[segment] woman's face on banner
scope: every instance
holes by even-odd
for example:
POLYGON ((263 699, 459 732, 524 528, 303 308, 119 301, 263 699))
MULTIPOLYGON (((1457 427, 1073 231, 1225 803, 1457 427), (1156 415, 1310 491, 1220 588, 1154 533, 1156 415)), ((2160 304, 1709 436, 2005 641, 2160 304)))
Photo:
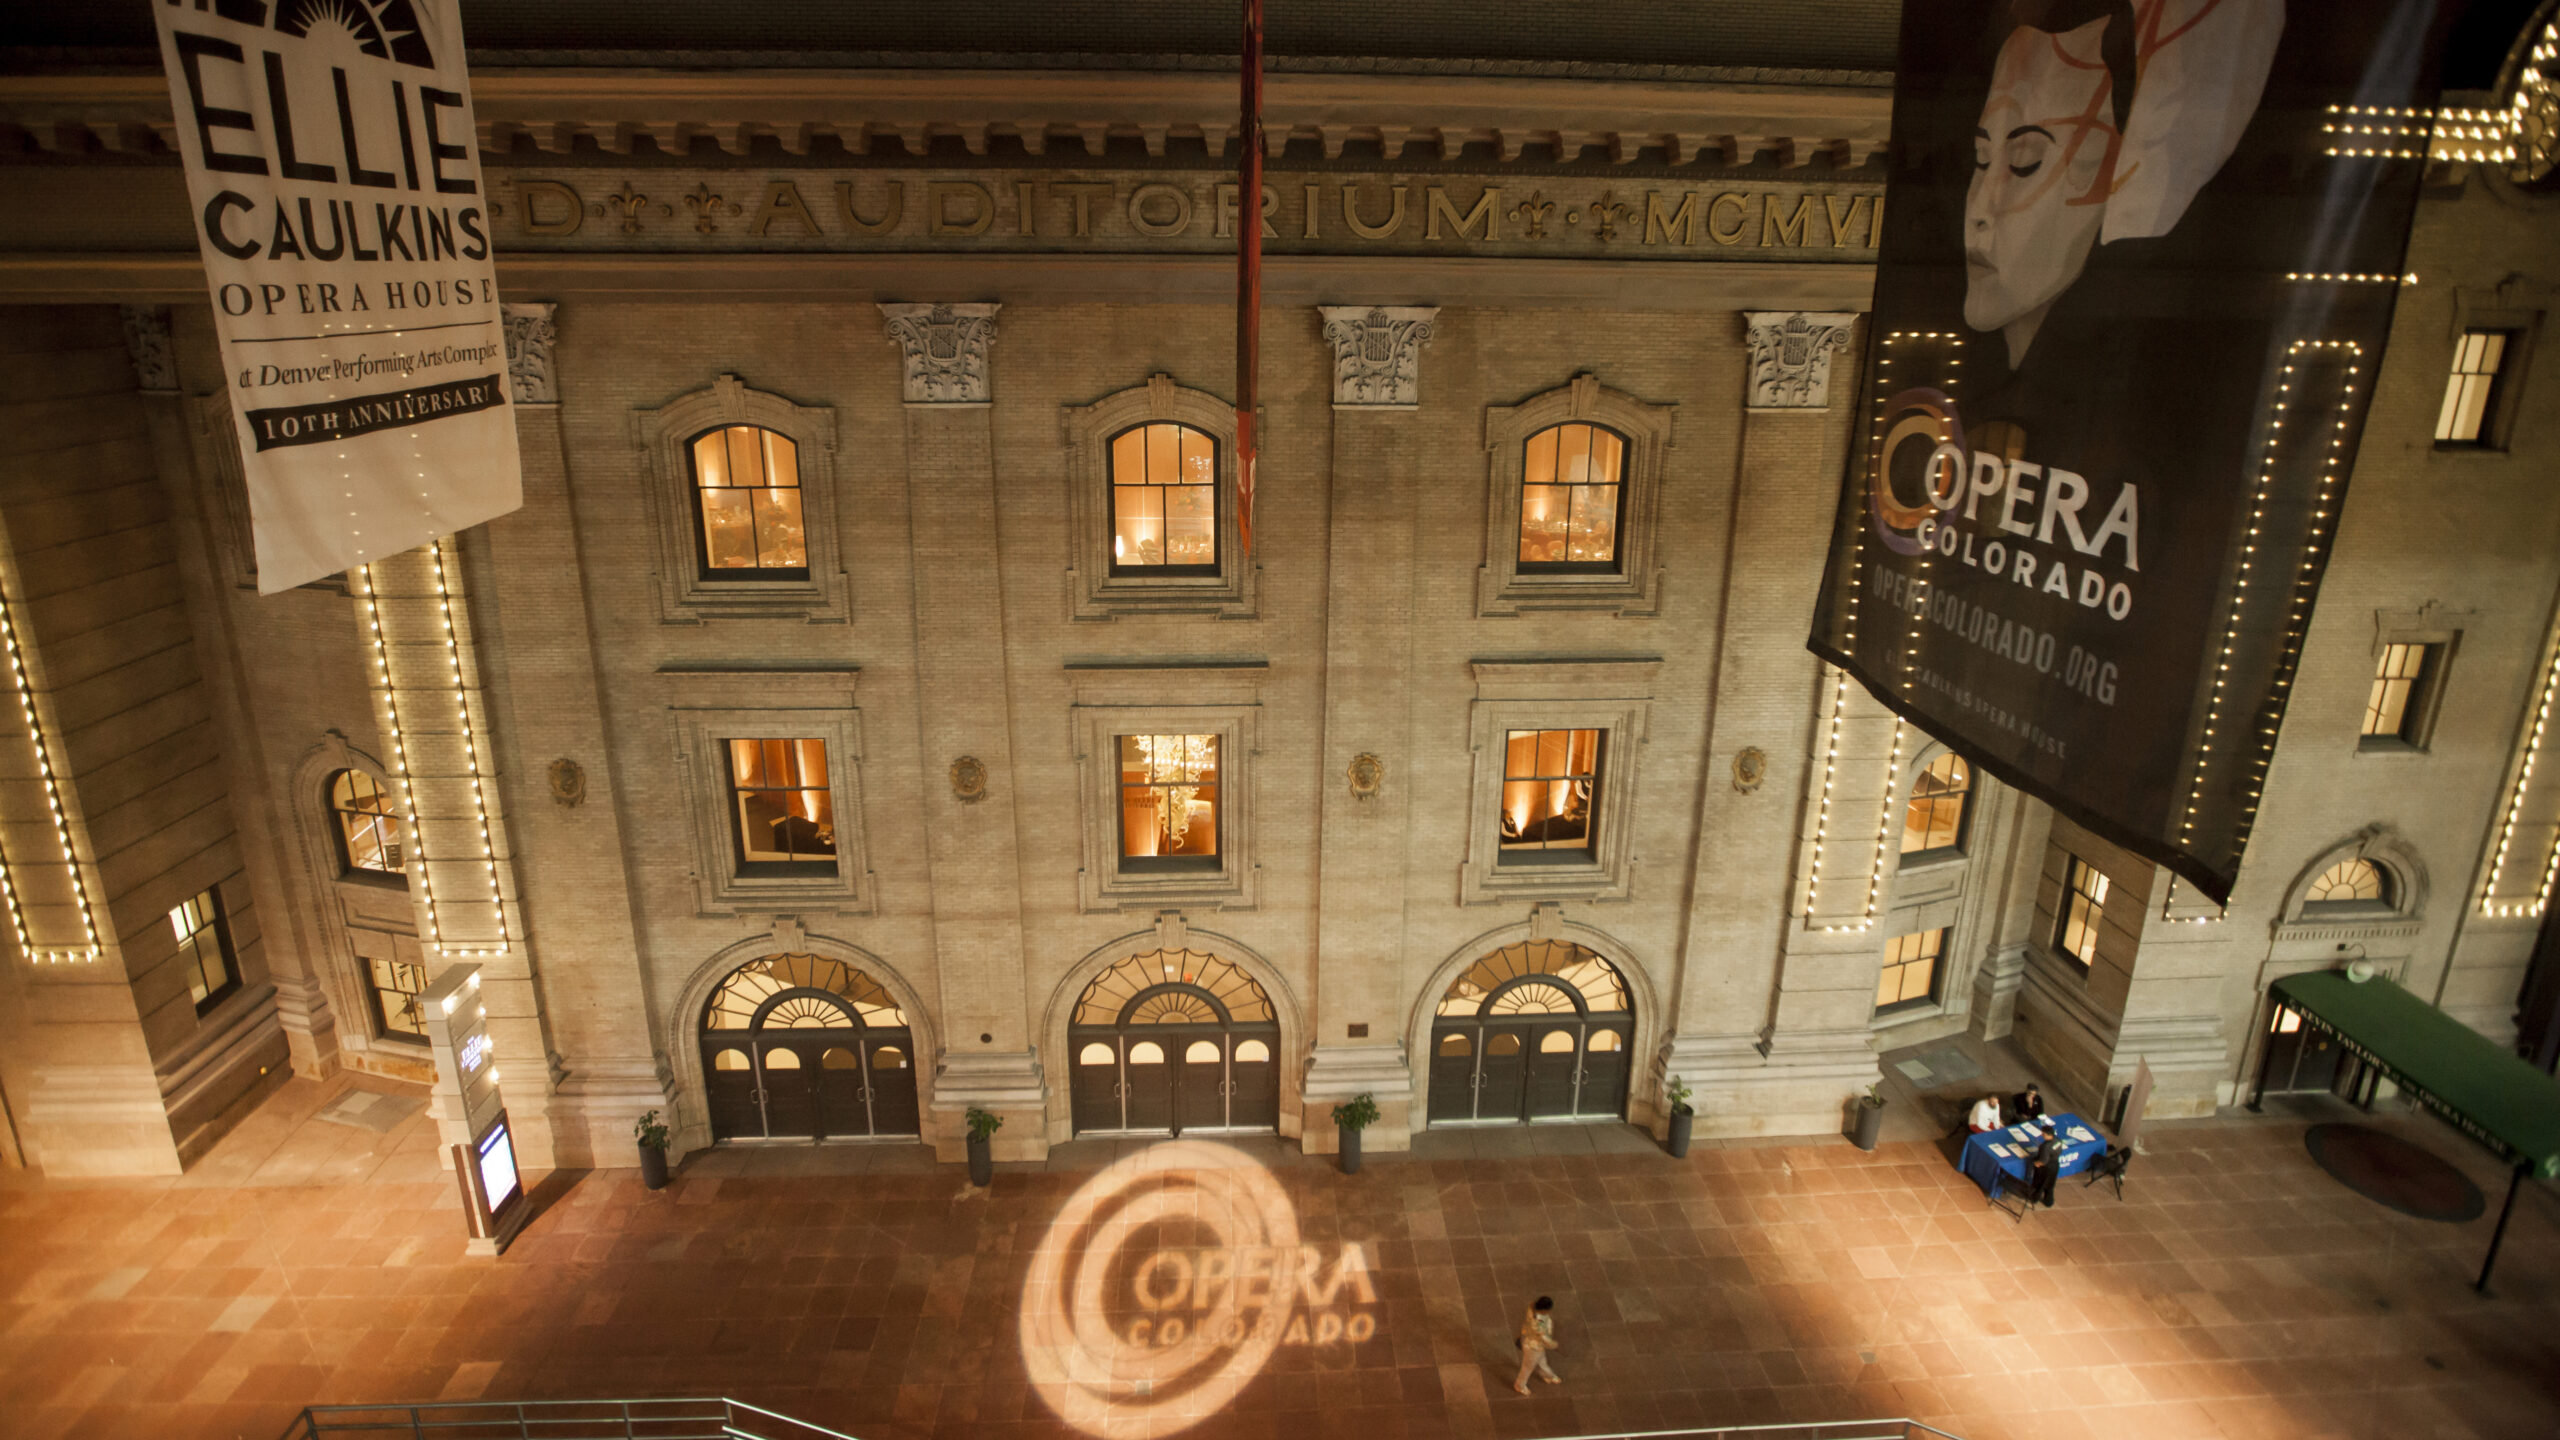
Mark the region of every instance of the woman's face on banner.
POLYGON ((2022 27, 2011 32, 2000 52, 1974 140, 1974 170, 1966 200, 1963 242, 1967 274, 1965 322, 1979 332, 2034 319, 2080 276, 2103 220, 2105 195, 2092 193, 2118 137, 2113 127, 2109 72, 2100 54, 2103 19, 2058 35, 2022 27))

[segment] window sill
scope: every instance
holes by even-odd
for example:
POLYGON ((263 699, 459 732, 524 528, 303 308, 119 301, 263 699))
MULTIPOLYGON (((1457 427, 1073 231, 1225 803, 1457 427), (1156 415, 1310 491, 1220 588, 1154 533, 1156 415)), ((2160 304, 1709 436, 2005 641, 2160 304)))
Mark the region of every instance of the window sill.
POLYGON ((371 870, 359 867, 346 867, 335 877, 340 883, 351 884, 384 891, 406 893, 410 887, 406 872, 388 872, 371 870))
POLYGON ((1494 867, 1497 873, 1509 871, 1571 871, 1577 869, 1597 873, 1600 868, 1588 848, 1576 849, 1520 850, 1498 852, 1494 867))
POLYGON ((2399 737, 2364 736, 2359 738, 2356 753, 2360 758, 2396 758, 2404 760, 2422 758, 2429 753, 2427 746, 2399 737))
POLYGON ((740 862, 734 873, 736 878, 743 880, 812 880, 835 881, 841 876, 840 865, 834 861, 821 862, 740 862))
POLYGON ((1917 1021, 1939 1018, 1948 1013, 1944 1000, 1932 997, 1902 1002, 1876 1009, 1871 1015, 1871 1029, 1886 1029, 1917 1021))
POLYGON ((241 992, 242 986, 238 979, 234 978, 199 1001, 194 1002, 195 1012, 200 1019, 219 1008, 227 1001, 241 992))
POLYGON ((1904 853, 1899 858, 1896 868, 1896 874, 1919 874, 1956 868, 1966 863, 1970 856, 1959 847, 1943 847, 1936 849, 1904 853))
POLYGON ((2459 456, 2509 458, 2512 452, 2508 448, 2484 442, 2437 441, 2432 444, 2433 453, 2439 456, 2459 456))
POLYGON ((1225 864, 1218 856, 1124 856, 1117 869, 1121 876, 1142 880, 1147 877, 1214 875, 1222 873, 1225 864))

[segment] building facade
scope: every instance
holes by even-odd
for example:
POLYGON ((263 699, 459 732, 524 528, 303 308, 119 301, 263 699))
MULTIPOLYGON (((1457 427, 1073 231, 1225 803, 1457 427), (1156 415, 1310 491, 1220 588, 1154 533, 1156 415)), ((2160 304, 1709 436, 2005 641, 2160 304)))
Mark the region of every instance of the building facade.
MULTIPOLYGON (((290 1074, 432 1078, 416 998, 448 963, 476 963, 526 1165, 624 1164, 642 1111, 673 1117, 676 1147, 805 1137, 918 1139, 957 1159, 969 1107, 1002 1115, 998 1158, 1034 1158, 1076 1133, 1277 1132, 1329 1151, 1335 1103, 1373 1094, 1382 1149, 1427 1126, 1623 1119, 1660 1127, 1676 1077, 1710 1135, 1822 1133, 1879 1077, 1879 1051, 1962 1031, 2016 1038, 2080 1109, 2104 1114, 2147 1063, 2154 1114, 2197 1115, 2242 1096, 2274 1044, 2280 1084, 2321 1084, 2323 1059, 2272 1030, 2266 987, 2287 972, 2365 961, 2492 1036, 2507 1037, 2560 848, 2560 768, 2545 753, 2560 656, 2554 367, 2532 367, 2560 248, 2548 155, 2431 163, 2392 339, 2240 884, 2226 911, 1946 754, 1805 651, 1858 384, 1886 166, 1888 74, 1587 63, 1284 65, 1270 79, 1261 455, 1248 514, 1234 461, 1233 240, 1233 79, 1215 66, 923 58, 678 69, 532 50, 496 54, 475 81, 526 488, 521 511, 344 578, 265 597, 161 76, 53 52, 0 79, 7 214, 0 217, 0 599, 18 704, 0 710, 0 821, 15 949, 0 972, 0 1083, 10 1160, 61 1175, 175 1172, 290 1074)), ((384 297, 435 285, 433 236, 333 234, 383 250, 384 297)), ((2550 106, 2529 43, 2465 107, 2550 106)))

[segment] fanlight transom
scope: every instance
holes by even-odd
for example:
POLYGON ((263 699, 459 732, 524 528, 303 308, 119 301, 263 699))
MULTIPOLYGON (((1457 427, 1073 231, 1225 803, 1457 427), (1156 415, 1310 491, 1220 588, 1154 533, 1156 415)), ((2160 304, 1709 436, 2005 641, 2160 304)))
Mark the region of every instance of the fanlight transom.
POLYGON ((1626 984, 1614 966, 1590 949, 1564 941, 1532 941, 1503 947, 1472 964, 1450 985, 1435 1013, 1448 1016, 1562 1013, 1612 1014, 1631 1010, 1626 984), (1514 985, 1532 976, 1535 982, 1514 985))
POLYGON ((840 961, 810 954, 783 954, 750 961, 723 980, 707 1006, 705 1024, 708 1029, 791 1028, 900 1027, 909 1023, 897 1000, 871 976, 840 961))
POLYGON ((1220 1023, 1216 1010, 1224 1009, 1226 1019, 1237 1025, 1274 1023, 1277 1015, 1265 990, 1239 967, 1212 954, 1184 949, 1149 952, 1128 957, 1107 969, 1089 985, 1075 1006, 1073 1024, 1110 1026, 1125 1023, 1220 1023), (1188 1013, 1171 1013, 1184 1005, 1198 1008, 1188 1013))

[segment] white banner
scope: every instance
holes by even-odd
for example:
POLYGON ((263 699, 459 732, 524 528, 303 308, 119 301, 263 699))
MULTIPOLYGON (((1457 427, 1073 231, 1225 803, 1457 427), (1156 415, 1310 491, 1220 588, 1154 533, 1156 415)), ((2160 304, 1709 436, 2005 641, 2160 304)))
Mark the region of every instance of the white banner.
POLYGON ((423 543, 519 507, 520 476, 487 208, 456 0, 384 0, 324 5, 295 0, 159 0, 158 29, 248 484, 261 593, 274 593, 423 543))

